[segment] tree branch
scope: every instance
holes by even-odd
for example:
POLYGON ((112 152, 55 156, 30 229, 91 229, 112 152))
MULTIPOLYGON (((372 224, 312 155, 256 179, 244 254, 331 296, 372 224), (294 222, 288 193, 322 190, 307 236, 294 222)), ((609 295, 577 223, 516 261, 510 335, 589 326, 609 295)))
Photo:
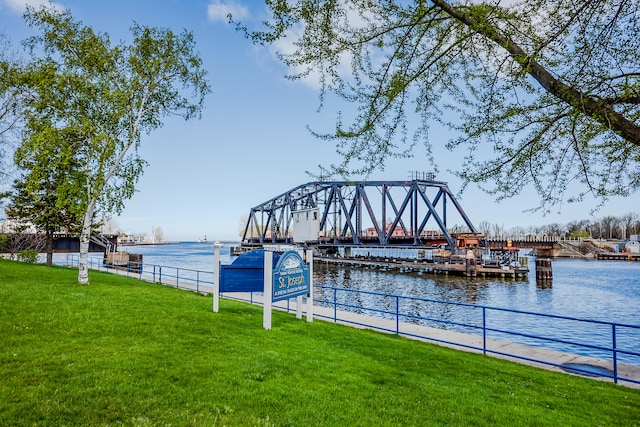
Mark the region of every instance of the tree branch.
POLYGON ((555 77, 531 56, 526 54, 522 48, 508 37, 503 34, 496 28, 483 22, 479 22, 468 14, 442 0, 432 0, 434 4, 440 7, 444 12, 485 37, 493 41, 507 51, 514 60, 547 91, 598 122, 605 127, 617 133, 630 143, 640 147, 640 127, 613 109, 612 106, 597 98, 571 87, 555 77))

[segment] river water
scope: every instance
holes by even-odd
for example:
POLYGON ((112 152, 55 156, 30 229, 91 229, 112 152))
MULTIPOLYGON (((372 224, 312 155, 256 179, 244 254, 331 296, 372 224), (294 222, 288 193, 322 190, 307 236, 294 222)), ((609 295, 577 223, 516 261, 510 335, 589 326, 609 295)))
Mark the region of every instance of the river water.
MULTIPOLYGON (((553 279, 551 283, 537 283, 535 277, 535 263, 533 256, 529 261, 530 271, 528 279, 476 278, 414 273, 410 274, 352 267, 318 266, 314 267, 314 285, 327 286, 398 295, 416 298, 468 304, 632 325, 640 325, 640 262, 553 259, 553 279)), ((537 318, 496 311, 491 314, 492 326, 498 329, 525 330, 536 335, 559 333, 561 339, 584 339, 610 347, 611 329, 589 324, 577 327, 572 323, 562 332, 563 322, 557 319, 537 318)), ((209 243, 185 243, 174 244, 133 246, 123 248, 131 253, 143 254, 143 263, 206 271, 213 271, 213 245, 209 243)), ((474 315, 464 306, 443 305, 405 300, 401 309, 405 312, 422 317, 437 317, 453 322, 477 321, 478 309, 474 315)), ((620 333, 617 341, 639 340, 623 344, 634 351, 640 349, 640 335, 637 330, 625 338, 625 332, 620 333)), ((359 294, 352 298, 366 304, 389 304, 374 296, 359 294)), ((238 243, 224 243, 221 252, 221 263, 231 263, 230 248, 238 243)), ((438 323, 430 326, 465 331, 465 328, 453 327, 438 323)), ((629 357, 626 361, 640 365, 640 357, 629 357)), ((532 340, 525 337, 517 340, 526 344, 533 344, 532 340)), ((56 254, 57 263, 63 259, 63 254, 56 254)), ((570 350, 560 345, 551 345, 557 349, 570 350)), ((601 356, 601 352, 595 351, 591 355, 601 356)), ((394 311, 393 307, 382 307, 394 311)), ((322 290, 317 295, 322 298, 322 290)))

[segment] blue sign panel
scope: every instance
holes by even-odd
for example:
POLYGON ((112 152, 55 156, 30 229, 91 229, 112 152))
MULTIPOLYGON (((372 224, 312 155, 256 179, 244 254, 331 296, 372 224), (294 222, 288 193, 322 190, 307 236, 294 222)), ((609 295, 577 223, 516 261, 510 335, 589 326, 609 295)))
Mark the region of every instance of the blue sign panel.
MULTIPOLYGON (((220 292, 264 292, 264 250, 259 249, 243 253, 231 264, 221 266, 220 275, 220 292)), ((274 253, 273 260, 275 266, 279 256, 274 253)))
POLYGON ((279 259, 273 273, 273 302, 308 294, 309 292, 309 266, 305 264, 298 252, 294 251, 287 251, 279 259))

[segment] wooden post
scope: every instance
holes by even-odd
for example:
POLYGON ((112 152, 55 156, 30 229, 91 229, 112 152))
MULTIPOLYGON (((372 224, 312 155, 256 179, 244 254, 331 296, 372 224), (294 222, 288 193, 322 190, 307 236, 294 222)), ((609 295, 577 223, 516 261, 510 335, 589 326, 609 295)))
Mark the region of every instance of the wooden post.
POLYGON ((551 281, 553 277, 552 267, 552 263, 551 259, 545 259, 547 258, 542 259, 536 258, 536 281, 551 281))
POLYGON ((475 277, 477 276, 476 263, 476 259, 467 257, 465 260, 465 275, 468 277, 475 277))

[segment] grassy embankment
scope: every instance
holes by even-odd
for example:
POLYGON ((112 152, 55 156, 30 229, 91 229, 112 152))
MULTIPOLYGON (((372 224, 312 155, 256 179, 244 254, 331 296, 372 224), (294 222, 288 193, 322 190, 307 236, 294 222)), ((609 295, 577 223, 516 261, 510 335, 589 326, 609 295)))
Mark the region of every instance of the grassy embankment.
POLYGON ((619 426, 640 425, 640 390, 558 373, 397 337, 318 321, 310 324, 296 319, 294 315, 275 312, 272 331, 262 329, 262 308, 222 299, 220 313, 211 313, 211 299, 189 292, 92 271, 90 286, 76 285, 77 271, 58 267, 54 269, 0 260, 0 425, 72 425, 325 426, 531 425, 542 426, 619 426))

